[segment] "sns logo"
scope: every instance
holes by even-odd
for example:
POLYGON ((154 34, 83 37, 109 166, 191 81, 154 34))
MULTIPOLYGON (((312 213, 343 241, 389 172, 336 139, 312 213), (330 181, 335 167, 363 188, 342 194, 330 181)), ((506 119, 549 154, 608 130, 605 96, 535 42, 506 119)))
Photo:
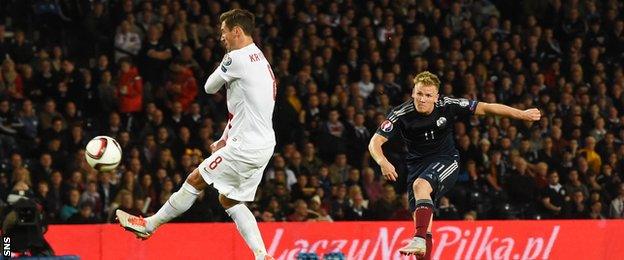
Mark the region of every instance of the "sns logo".
POLYGON ((3 237, 3 256, 11 257, 11 242, 10 237, 3 237))
POLYGON ((387 132, 391 132, 393 130, 393 126, 392 122, 388 121, 390 120, 385 120, 381 125, 381 127, 380 127, 382 131, 387 132))

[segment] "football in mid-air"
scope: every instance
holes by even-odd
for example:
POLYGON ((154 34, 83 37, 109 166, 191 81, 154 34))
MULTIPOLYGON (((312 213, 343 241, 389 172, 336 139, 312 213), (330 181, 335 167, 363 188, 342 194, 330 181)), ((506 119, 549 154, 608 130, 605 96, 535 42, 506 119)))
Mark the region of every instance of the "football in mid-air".
POLYGON ((86 160, 89 165, 95 169, 102 172, 110 171, 115 169, 119 165, 121 158, 122 154, 122 150, 118 142, 114 139, 110 137, 106 136, 97 136, 88 142, 85 153, 86 160))

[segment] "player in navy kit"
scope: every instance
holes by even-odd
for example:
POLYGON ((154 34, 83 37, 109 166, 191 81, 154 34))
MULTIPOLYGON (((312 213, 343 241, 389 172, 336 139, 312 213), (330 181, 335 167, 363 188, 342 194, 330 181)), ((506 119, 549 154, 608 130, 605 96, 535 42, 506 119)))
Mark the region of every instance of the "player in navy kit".
POLYGON ((431 234, 432 211, 434 206, 434 202, 451 189, 457 179, 459 154, 455 146, 453 131, 454 124, 456 117, 467 117, 473 114, 480 115, 489 114, 530 121, 536 121, 540 119, 540 111, 536 108, 521 110, 500 104, 480 102, 463 98, 439 97, 438 93, 440 82, 437 76, 425 70, 414 78, 413 99, 394 108, 387 116, 386 120, 381 124, 369 143, 369 149, 373 158, 380 166, 385 179, 395 181, 398 177, 394 167, 383 154, 382 145, 390 138, 395 135, 400 135, 409 150, 406 159, 408 174, 408 183, 412 188, 408 190, 410 208, 413 212, 416 231, 414 238, 404 247, 400 249, 400 253, 430 259, 432 243, 431 234))

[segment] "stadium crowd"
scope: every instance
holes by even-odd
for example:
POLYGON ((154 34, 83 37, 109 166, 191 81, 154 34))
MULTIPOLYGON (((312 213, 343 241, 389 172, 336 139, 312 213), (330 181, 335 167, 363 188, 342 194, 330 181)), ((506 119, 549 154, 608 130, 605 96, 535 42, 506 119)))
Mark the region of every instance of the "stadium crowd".
MULTIPOLYGON (((384 181, 367 151, 368 141, 392 107, 410 99, 413 75, 427 69, 441 77, 440 94, 507 104, 519 108, 539 107, 545 116, 536 124, 491 117, 465 117, 454 126, 461 159, 460 176, 454 191, 439 200, 435 214, 438 219, 469 219, 624 218, 624 69, 624 2, 616 0, 489 1, 485 0, 276 1, 124 0, 10 0, 0 3, 0 197, 4 206, 9 193, 21 191, 37 200, 50 223, 111 223, 116 207, 135 215, 151 216, 210 152, 209 145, 220 137, 228 119, 224 90, 214 95, 204 94, 203 83, 225 54, 219 42, 218 14, 233 8, 246 8, 256 15, 255 41, 272 65, 279 84, 274 120, 278 144, 251 209, 261 221, 411 220, 403 178, 397 183, 384 181), (92 137, 103 134, 116 138, 123 148, 123 163, 113 172, 96 173, 84 160, 84 146, 92 137)), ((228 219, 211 188, 177 221, 224 221, 228 219)), ((402 177, 405 173, 402 142, 396 138, 385 145, 386 152, 402 177)))

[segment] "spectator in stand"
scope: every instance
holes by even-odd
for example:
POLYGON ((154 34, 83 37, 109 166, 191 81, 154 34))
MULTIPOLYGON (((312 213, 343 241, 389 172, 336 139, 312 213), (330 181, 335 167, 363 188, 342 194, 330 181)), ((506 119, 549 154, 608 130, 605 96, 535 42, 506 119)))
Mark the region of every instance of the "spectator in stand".
POLYGON ((141 39, 137 33, 131 30, 131 25, 129 21, 125 19, 120 25, 115 36, 115 45, 114 43, 115 51, 115 62, 119 62, 119 60, 126 57, 131 58, 136 56, 141 48, 142 43, 141 39))
POLYGON ((314 174, 314 173, 318 173, 320 169, 323 164, 322 160, 317 156, 316 149, 315 145, 312 143, 306 143, 304 147, 305 147, 303 151, 303 157, 302 166, 307 169, 307 171, 314 174))
POLYGON ((590 196, 589 195, 589 190, 586 185, 582 182, 580 178, 579 179, 578 171, 574 170, 571 170, 568 175, 568 182, 565 186, 566 193, 569 194, 573 194, 577 191, 579 191, 586 197, 590 196))
POLYGON ((80 205, 80 209, 78 213, 76 213, 70 217, 67 221, 70 224, 94 224, 98 223, 98 219, 97 219, 95 214, 92 210, 92 206, 88 203, 84 203, 80 205))
POLYGON ((609 213, 608 217, 610 218, 617 219, 624 219, 624 184, 620 184, 618 191, 618 195, 612 200, 610 204, 609 213))
POLYGON ((177 58, 172 61, 170 67, 171 73, 169 79, 166 84, 166 88, 171 98, 169 99, 181 104, 184 111, 187 111, 190 106, 194 101, 197 95, 198 91, 198 87, 192 71, 191 69, 185 67, 182 59, 177 58))
POLYGON ((119 112, 123 114, 126 119, 125 122, 126 129, 132 129, 134 128, 132 120, 137 120, 138 113, 142 110, 143 81, 136 68, 128 58, 120 59, 120 69, 119 80, 116 91, 119 102, 119 112))
POLYGON ((359 220, 366 220, 370 218, 370 210, 368 209, 368 205, 369 201, 364 200, 362 194, 356 194, 352 199, 353 203, 349 206, 345 214, 345 218, 352 221, 359 220))
POLYGON ((162 40, 163 28, 157 25, 153 25, 149 27, 146 38, 139 53, 139 62, 141 70, 141 74, 145 79, 146 83, 149 83, 154 89, 154 93, 157 93, 157 90, 162 88, 162 84, 164 83, 164 78, 163 76, 166 70, 168 61, 173 57, 170 47, 162 40))
POLYGON ((2 63, 0 70, 0 96, 7 96, 13 99, 22 99, 24 96, 24 89, 22 77, 16 70, 15 62, 9 57, 5 57, 2 63))
POLYGON ((459 219, 459 215, 457 210, 454 205, 450 204, 449 199, 444 196, 440 198, 440 204, 436 212, 436 215, 438 219, 445 220, 457 220, 459 219))
POLYGON ((398 210, 400 206, 394 187, 390 184, 385 184, 383 193, 382 197, 371 205, 370 210, 374 217, 372 218, 379 220, 389 220, 393 218, 394 212, 398 210))
MULTIPOLYGON (((543 207, 543 213, 549 218, 561 218, 565 217, 566 211, 566 202, 570 200, 570 198, 563 187, 559 182, 559 177, 557 172, 550 172, 548 176, 548 186, 542 190, 542 194, 541 199, 543 207)), ((580 212, 584 210, 583 200, 583 196, 581 192, 577 191, 573 197, 579 211, 580 212)))
POLYGON ((569 212, 563 212, 567 218, 581 219, 589 218, 589 212, 588 208, 587 199, 581 191, 576 191, 567 198, 571 201, 566 202, 569 203, 569 209, 566 210, 569 212))
POLYGON ((590 168, 594 173, 596 173, 600 172, 601 164, 602 164, 602 160, 599 154, 595 151, 596 144, 596 140, 593 136, 589 136, 585 138, 585 147, 579 150, 579 155, 585 157, 590 168))
POLYGON ((346 215, 348 210, 349 203, 349 199, 347 196, 347 189, 346 185, 336 185, 332 187, 332 194, 330 214, 335 217, 333 218, 338 221, 346 219, 346 215))
MULTIPOLYGON (((113 205, 117 205, 113 211, 111 213, 115 211, 117 209, 121 209, 127 212, 132 212, 132 214, 141 215, 142 215, 142 213, 139 209, 135 207, 134 198, 132 192, 125 190, 121 189, 117 196, 113 205)), ((114 214, 108 214, 110 215, 109 220, 109 222, 113 222, 111 218, 113 218, 116 216, 114 214)))
POLYGON ((60 211, 60 215, 59 216, 61 221, 66 221, 72 216, 78 213, 79 209, 78 210, 80 199, 80 192, 79 190, 74 188, 69 191, 69 198, 68 203, 63 206, 60 211))
POLYGON ((337 155, 336 156, 334 163, 329 167, 329 176, 332 184, 336 185, 337 184, 343 183, 347 180, 347 176, 351 166, 348 164, 346 154, 342 153, 337 155))
POLYGON ((308 181, 308 176, 304 175, 299 175, 297 178, 297 182, 291 186, 290 191, 291 189, 291 195, 293 199, 302 199, 307 201, 308 200, 312 198, 316 191, 316 188, 311 186, 308 181))
POLYGON ((25 32, 22 30, 17 30, 14 35, 14 41, 11 47, 11 52, 16 64, 21 65, 25 65, 29 63, 33 59, 34 55, 33 51, 34 49, 32 42, 28 41, 26 38, 25 32))
POLYGON ((589 219, 600 220, 606 219, 605 215, 603 214, 603 210, 602 203, 598 201, 591 203, 590 211, 588 213, 588 217, 589 219))
POLYGON ((288 221, 302 222, 307 221, 315 217, 308 209, 308 207, 307 203, 303 200, 297 200, 296 202, 295 200, 294 212, 290 215, 288 217, 288 221))

